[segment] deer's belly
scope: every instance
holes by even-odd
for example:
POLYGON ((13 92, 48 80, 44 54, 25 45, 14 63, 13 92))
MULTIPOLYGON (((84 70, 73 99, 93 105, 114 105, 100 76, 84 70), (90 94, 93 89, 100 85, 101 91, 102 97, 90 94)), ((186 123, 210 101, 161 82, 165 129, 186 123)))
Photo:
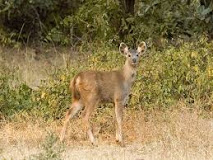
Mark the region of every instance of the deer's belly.
POLYGON ((111 96, 113 95, 107 95, 105 94, 101 96, 101 102, 104 103, 110 103, 114 101, 113 99, 115 99, 111 96))

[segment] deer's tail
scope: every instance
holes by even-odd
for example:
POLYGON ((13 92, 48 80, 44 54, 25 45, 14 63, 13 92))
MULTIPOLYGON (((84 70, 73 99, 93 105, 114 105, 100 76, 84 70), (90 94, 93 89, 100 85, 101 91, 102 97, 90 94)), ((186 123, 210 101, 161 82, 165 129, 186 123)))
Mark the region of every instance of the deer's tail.
POLYGON ((78 89, 78 85, 80 78, 79 76, 75 76, 72 80, 70 84, 70 87, 69 87, 72 93, 72 100, 79 100, 81 98, 80 93, 78 89))

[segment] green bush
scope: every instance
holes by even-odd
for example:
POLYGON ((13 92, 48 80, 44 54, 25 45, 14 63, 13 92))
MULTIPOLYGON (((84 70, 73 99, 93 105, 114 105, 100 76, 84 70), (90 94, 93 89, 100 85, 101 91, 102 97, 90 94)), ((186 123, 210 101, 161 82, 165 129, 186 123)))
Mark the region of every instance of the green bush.
POLYGON ((182 0, 169 1, 151 0, 147 0, 139 2, 139 8, 136 17, 132 17, 130 23, 134 23, 132 24, 130 29, 128 28, 127 40, 129 41, 133 38, 137 40, 143 38, 155 40, 156 38, 163 37, 170 40, 174 38, 181 37, 190 37, 202 32, 204 29, 201 21, 198 20, 198 15, 201 14, 196 11, 199 5, 198 1, 194 1, 189 5, 184 4, 182 0))
POLYGON ((31 113, 33 116, 45 118, 43 119, 48 120, 53 120, 57 119, 62 118, 66 109, 68 108, 71 101, 71 96, 69 88, 69 84, 71 79, 71 77, 75 72, 74 70, 68 73, 64 71, 60 71, 57 73, 55 73, 53 78, 47 81, 44 81, 37 91, 35 97, 34 96, 34 101, 36 101, 36 106, 32 109, 31 113))
POLYGON ((115 27, 119 27, 119 21, 117 20, 121 18, 121 11, 119 5, 119 3, 113 0, 106 1, 104 0, 92 0, 94 1, 89 0, 84 2, 83 4, 79 6, 78 10, 74 14, 66 16, 57 26, 50 30, 50 31, 46 37, 46 40, 64 44, 70 44, 86 42, 101 41, 111 41, 118 39, 117 28, 115 27))
POLYGON ((35 104, 32 99, 33 94, 34 96, 34 91, 28 86, 25 84, 24 83, 17 86, 12 86, 12 84, 10 83, 14 82, 14 75, 9 74, 5 73, 5 74, 0 75, 0 88, 1 92, 0 97, 0 114, 3 115, 4 118, 11 117, 11 119, 13 115, 23 111, 25 111, 27 112, 31 110, 35 104))
MULTIPOLYGON (((60 1, 48 0, 45 1, 41 0, 21 0, 17 1, 13 0, 10 1, 6 0, 0 0, 0 31, 2 30, 10 35, 9 38, 16 41, 27 42, 30 40, 30 42, 34 42, 36 40, 40 40, 45 37, 49 30, 56 26, 65 16, 70 14, 74 12, 77 7, 77 1, 66 1, 58 0, 60 1)), ((4 42, 5 38, 5 35, 0 35, 0 42, 4 42)))

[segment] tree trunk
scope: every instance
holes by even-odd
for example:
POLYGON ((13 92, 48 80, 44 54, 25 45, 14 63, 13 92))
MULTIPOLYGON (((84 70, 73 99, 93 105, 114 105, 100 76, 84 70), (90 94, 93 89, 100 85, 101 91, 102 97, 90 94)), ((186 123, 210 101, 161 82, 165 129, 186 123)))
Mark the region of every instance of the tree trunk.
POLYGON ((190 5, 191 4, 191 0, 187 0, 187 5, 190 5))
POLYGON ((206 9, 208 7, 211 2, 211 0, 200 0, 200 5, 204 5, 206 9))
POLYGON ((126 4, 126 12, 131 14, 134 15, 134 8, 135 0, 125 0, 126 4))

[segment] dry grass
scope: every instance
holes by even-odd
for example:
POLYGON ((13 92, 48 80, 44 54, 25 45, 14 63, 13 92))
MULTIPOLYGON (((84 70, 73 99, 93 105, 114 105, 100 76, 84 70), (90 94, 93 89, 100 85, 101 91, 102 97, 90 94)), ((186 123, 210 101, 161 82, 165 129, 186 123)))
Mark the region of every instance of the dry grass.
MULTIPOLYGON (((126 147, 122 148, 116 145, 114 141, 114 130, 113 119, 111 115, 105 114, 100 120, 95 118, 97 124, 101 127, 100 132, 98 135, 99 147, 92 147, 87 140, 86 136, 81 127, 81 120, 78 118, 71 121, 69 127, 65 142, 65 150, 62 154, 63 159, 136 159, 145 159, 143 160, 158 159, 213 159, 213 121, 207 118, 202 118, 198 110, 188 110, 183 103, 179 103, 172 111, 149 111, 149 113, 142 111, 131 111, 130 109, 126 110, 124 128, 126 147)), ((61 127, 60 122, 45 123, 45 122, 38 120, 37 122, 33 121, 12 123, 6 122, 1 124, 0 135, 0 144, 1 158, 11 159, 12 158, 16 160, 26 158, 33 154, 41 152, 41 144, 45 137, 48 131, 50 131, 58 135, 61 127)))
POLYGON ((82 55, 75 51, 68 48, 56 48, 44 47, 38 50, 39 49, 28 48, 28 47, 21 49, 14 49, 4 48, 0 46, 0 67, 4 66, 14 72, 18 75, 18 79, 20 82, 24 82, 30 87, 35 89, 41 84, 41 80, 43 80, 48 79, 50 75, 59 69, 66 69, 70 64, 74 65, 76 62, 75 60, 79 58, 79 56, 82 60, 82 55))

